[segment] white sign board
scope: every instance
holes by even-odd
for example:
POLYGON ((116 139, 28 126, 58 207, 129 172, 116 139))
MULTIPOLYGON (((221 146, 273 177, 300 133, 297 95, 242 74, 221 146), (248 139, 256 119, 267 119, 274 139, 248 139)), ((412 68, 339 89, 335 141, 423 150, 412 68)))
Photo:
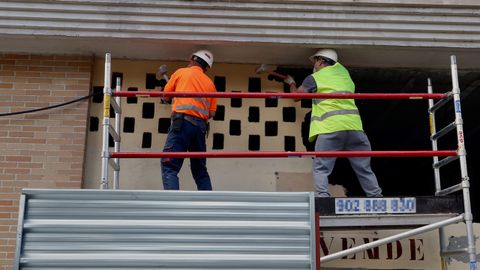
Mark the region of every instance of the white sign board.
POLYGON ((389 213, 393 214, 412 213, 416 213, 416 199, 412 197, 406 197, 402 198, 335 198, 335 214, 368 214, 389 213))

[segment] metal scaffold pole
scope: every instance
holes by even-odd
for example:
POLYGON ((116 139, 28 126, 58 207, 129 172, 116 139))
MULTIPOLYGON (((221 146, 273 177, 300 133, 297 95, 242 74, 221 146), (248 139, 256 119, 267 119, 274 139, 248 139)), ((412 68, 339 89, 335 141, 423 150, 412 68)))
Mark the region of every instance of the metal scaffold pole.
MULTIPOLYGON (((115 129, 113 133, 117 135, 116 136, 114 146, 114 152, 116 153, 120 152, 120 147, 121 139, 120 135, 121 125, 121 98, 117 96, 116 98, 115 96, 115 104, 115 129)), ((120 159, 116 157, 113 161, 116 166, 116 168, 114 165, 113 178, 113 189, 119 189, 120 166, 120 159)), ((117 77, 116 82, 116 92, 117 92, 121 91, 121 86, 122 82, 120 77, 117 77)))
POLYGON ((394 242, 398 240, 406 238, 423 233, 445 226, 453 224, 460 222, 465 218, 461 215, 456 217, 448 219, 411 230, 407 231, 394 235, 378 240, 365 244, 364 244, 338 252, 321 257, 320 260, 321 263, 325 263, 334 260, 366 250, 374 248, 381 245, 394 242))
POLYGON ((467 249, 468 251, 471 270, 477 270, 475 240, 473 229, 473 218, 471 210, 471 205, 469 189, 470 185, 467 169, 465 145, 463 127, 463 122, 461 110, 460 91, 458 79, 458 74, 457 70, 456 57, 452 55, 451 58, 451 65, 452 87, 453 99, 455 111, 455 122, 457 134, 458 146, 458 151, 461 173, 461 186, 463 193, 464 211, 468 245, 467 249))
POLYGON ((105 65, 104 84, 103 95, 104 93, 103 108, 103 138, 101 158, 102 158, 102 169, 100 189, 108 189, 108 174, 109 152, 109 143, 110 111, 111 85, 111 57, 110 53, 106 53, 105 58, 105 65))
MULTIPOLYGON (((429 107, 429 117, 430 129, 432 148, 433 152, 438 150, 437 138, 435 136, 436 132, 437 134, 436 126, 435 111, 431 110, 434 105, 434 100, 429 99, 428 103, 429 107)), ((447 250, 447 240, 445 234, 444 228, 440 226, 439 231, 439 236, 440 252, 442 269, 446 270, 447 266, 447 259, 444 252, 447 250)), ((434 170, 435 190, 436 194, 441 191, 440 168, 434 166, 434 170)), ((431 94, 433 93, 433 89, 430 77, 428 79, 428 93, 431 94)), ((439 162, 438 156, 433 156, 433 163, 435 164, 439 162)))

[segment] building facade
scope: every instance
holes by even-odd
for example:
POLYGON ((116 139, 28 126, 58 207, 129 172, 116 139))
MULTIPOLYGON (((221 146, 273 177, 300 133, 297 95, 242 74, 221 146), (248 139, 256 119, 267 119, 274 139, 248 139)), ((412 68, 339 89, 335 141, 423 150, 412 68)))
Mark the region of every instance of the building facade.
MULTIPOLYGON (((112 53, 114 75, 121 77, 123 90, 159 89, 158 81, 152 79, 159 65, 166 64, 170 73, 185 65, 190 54, 197 49, 210 49, 215 55, 215 65, 208 73, 220 91, 258 92, 263 91, 283 92, 284 85, 254 70, 261 64, 268 64, 283 72, 293 74, 299 84, 311 68, 307 58, 319 48, 329 47, 338 50, 341 62, 349 68, 360 92, 426 92, 426 78, 431 77, 439 92, 451 89, 449 74, 450 55, 456 55, 460 71, 460 82, 463 91, 467 146, 473 192, 478 189, 475 179, 480 173, 473 165, 479 158, 479 145, 474 139, 479 130, 474 111, 479 102, 477 91, 480 86, 480 3, 472 0, 450 1, 388 1, 384 0, 288 1, 112 1, 55 0, 51 1, 0 1, 0 115, 46 107, 84 97, 103 90, 103 58, 106 52, 112 53)), ((19 193, 22 188, 98 188, 100 183, 101 121, 102 104, 98 96, 65 106, 44 111, 0 117, 0 269, 11 269, 15 252, 19 193)), ((310 104, 289 100, 220 99, 220 113, 213 121, 207 144, 208 151, 304 151, 301 129, 310 104)), ((252 159, 230 160, 210 159, 208 163, 216 190, 270 191, 311 190, 309 159, 252 159)), ((407 105, 397 102, 383 104, 358 101, 374 150, 407 149, 428 146, 428 118, 417 119, 418 112, 424 110, 426 116, 426 104, 407 105)), ((123 100, 122 149, 126 151, 162 151, 169 120, 169 107, 158 100, 140 98, 123 100)), ((402 242, 403 253, 394 245, 374 253, 348 258, 330 267, 353 268, 359 265, 364 268, 398 267, 404 269, 435 269, 438 264, 438 249, 432 252, 436 233, 402 242)), ((412 177, 411 163, 374 161, 383 189, 392 196, 433 194, 430 160, 413 161, 427 168, 412 177), (430 184, 416 189, 415 180, 396 185, 399 178, 421 179, 430 184)), ((159 160, 122 160, 121 189, 161 189, 159 160)), ((323 253, 375 238, 376 232, 364 232, 346 236, 341 233, 325 234, 323 253)), ((188 167, 184 166, 181 175, 182 189, 195 189, 188 167)), ((358 195, 358 187, 346 185, 348 195, 358 195)), ((462 257, 452 261, 452 267, 462 267, 462 257)), ((351 175, 339 173, 338 178, 350 179, 351 175)), ((451 235, 462 237, 455 228, 451 235)))

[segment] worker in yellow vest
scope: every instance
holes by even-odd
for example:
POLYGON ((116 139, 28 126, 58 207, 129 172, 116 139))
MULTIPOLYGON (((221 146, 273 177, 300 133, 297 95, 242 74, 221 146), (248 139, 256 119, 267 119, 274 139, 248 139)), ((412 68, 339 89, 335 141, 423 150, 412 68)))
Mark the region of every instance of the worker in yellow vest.
MULTIPOLYGON (((313 99, 309 133, 309 141, 315 141, 315 151, 370 151, 371 147, 368 138, 363 130, 361 117, 353 99, 313 99)), ((309 93, 343 93, 350 94, 355 92, 355 86, 346 68, 338 62, 337 53, 331 49, 321 49, 309 58, 314 64, 314 72, 305 78, 301 86, 297 88, 295 81, 290 75, 283 82, 290 85, 290 92, 309 93)), ((382 197, 382 191, 378 184, 377 179, 371 168, 370 157, 353 157, 348 158, 367 197, 382 197)), ((313 162, 313 174, 316 195, 320 197, 330 197, 328 186, 328 178, 334 167, 336 158, 316 157, 313 162)))

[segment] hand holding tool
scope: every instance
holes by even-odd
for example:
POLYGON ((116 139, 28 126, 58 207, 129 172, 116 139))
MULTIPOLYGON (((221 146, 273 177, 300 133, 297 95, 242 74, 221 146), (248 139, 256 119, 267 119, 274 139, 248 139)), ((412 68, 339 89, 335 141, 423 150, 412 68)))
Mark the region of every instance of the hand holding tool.
POLYGON ((256 74, 266 73, 276 77, 283 80, 287 79, 287 76, 276 72, 270 69, 268 65, 264 64, 262 64, 255 70, 256 74))
POLYGON ((162 78, 166 80, 167 83, 169 80, 168 76, 166 75, 168 71, 168 69, 166 65, 164 64, 162 64, 158 69, 156 73, 157 80, 158 79, 162 79, 162 78))

